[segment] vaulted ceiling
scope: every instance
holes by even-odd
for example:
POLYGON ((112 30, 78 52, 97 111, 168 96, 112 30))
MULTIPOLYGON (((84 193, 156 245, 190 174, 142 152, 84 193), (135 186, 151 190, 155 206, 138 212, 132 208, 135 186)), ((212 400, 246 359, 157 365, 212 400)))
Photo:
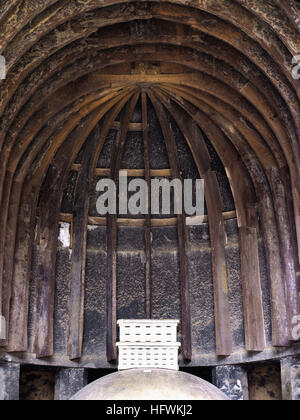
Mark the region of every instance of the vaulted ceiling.
MULTIPOLYGON (((102 126, 99 142, 94 146, 92 167, 96 168, 97 160, 107 134, 121 111, 126 135, 131 115, 140 96, 147 95, 153 104, 159 117, 164 137, 170 141, 169 122, 173 117, 190 147, 200 174, 206 181, 208 214, 215 226, 222 217, 218 189, 211 169, 202 133, 211 141, 225 168, 234 198, 241 235, 241 248, 245 250, 254 239, 260 222, 263 235, 272 295, 273 343, 276 347, 289 344, 293 317, 298 314, 297 287, 299 272, 300 238, 300 101, 300 80, 295 77, 293 57, 300 54, 299 0, 182 0, 178 1, 34 0, 0 0, 0 52, 6 59, 8 77, 0 82, 0 202, 1 208, 0 231, 0 286, 3 282, 2 311, 8 321, 11 310, 12 320, 9 329, 10 350, 23 351, 27 350, 26 332, 28 319, 17 311, 21 301, 25 314, 28 303, 28 279, 30 275, 30 253, 38 204, 42 208, 41 245, 45 250, 44 279, 40 293, 41 342, 37 342, 37 355, 51 355, 51 320, 42 316, 53 311, 51 300, 53 273, 45 268, 55 252, 56 233, 49 234, 50 226, 58 220, 60 199, 67 176, 77 155, 99 122, 102 126)), ((215 282, 221 287, 217 299, 217 310, 225 312, 222 286, 224 247, 224 232, 217 229, 211 232, 215 269, 215 282)), ((249 319, 257 301, 246 295, 246 324, 249 350, 261 350, 264 346, 261 319, 249 319)), ((218 354, 227 354, 229 350, 226 319, 217 316, 218 354)), ((252 290, 257 287, 244 260, 244 285, 252 290)), ((184 348, 186 358, 191 358, 187 326, 184 348)), ((146 136, 147 124, 142 127, 146 136)))

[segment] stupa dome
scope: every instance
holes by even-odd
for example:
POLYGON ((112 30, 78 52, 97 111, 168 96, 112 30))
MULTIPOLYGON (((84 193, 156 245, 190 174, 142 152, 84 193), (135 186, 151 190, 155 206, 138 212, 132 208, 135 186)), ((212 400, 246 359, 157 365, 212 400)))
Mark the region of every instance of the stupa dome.
POLYGON ((75 395, 71 400, 228 400, 225 394, 211 384, 193 375, 182 372, 162 369, 145 370, 143 369, 133 369, 131 370, 121 371, 106 376, 90 384, 75 395))

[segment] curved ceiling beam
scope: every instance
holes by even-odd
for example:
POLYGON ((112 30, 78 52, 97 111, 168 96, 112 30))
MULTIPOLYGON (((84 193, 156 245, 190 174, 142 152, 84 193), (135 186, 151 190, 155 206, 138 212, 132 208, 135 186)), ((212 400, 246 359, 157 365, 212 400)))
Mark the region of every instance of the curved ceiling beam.
POLYGON ((282 131, 282 130, 281 129, 281 131, 282 131))
POLYGON ((101 99, 93 103, 93 107, 85 105, 80 112, 75 114, 73 118, 70 118, 58 132, 53 134, 50 142, 50 146, 42 160, 32 167, 25 182, 20 202, 20 207, 17 219, 17 235, 14 265, 13 289, 16 294, 12 294, 12 312, 9 327, 10 337, 9 347, 10 351, 19 351, 15 349, 27 349, 27 310, 28 302, 22 291, 22 285, 28 285, 30 270, 30 257, 32 249, 32 231, 34 231, 34 227, 36 208, 37 199, 42 181, 54 155, 66 139, 74 141, 76 145, 69 154, 64 156, 71 166, 77 154, 77 147, 80 149, 88 134, 103 115, 111 109, 117 102, 122 103, 123 99, 128 100, 131 94, 126 92, 117 96, 107 103, 101 99), (18 307, 20 303, 25 306, 21 318, 18 307), (79 122, 86 117, 86 122, 78 125, 79 122), (25 327, 25 333, 20 335, 20 331, 25 327), (71 157, 75 154, 74 159, 71 157))
MULTIPOLYGON (((276 129, 278 134, 278 130, 280 130, 281 134, 281 135, 285 137, 285 134, 283 128, 280 128, 280 124, 278 124, 275 122, 269 117, 268 118, 268 119, 271 123, 273 127, 274 131, 276 129)), ((207 66, 200 66, 200 69, 201 68, 207 71, 208 73, 207 66)), ((264 103, 263 99, 260 100, 261 104, 261 108, 264 104, 264 103)), ((253 88, 251 93, 251 91, 249 91, 249 95, 253 96, 253 88)), ((286 143, 289 147, 289 143, 288 140, 285 140, 285 145, 286 143)), ((254 95, 260 94, 258 92, 254 92, 254 95)), ((272 113, 272 109, 270 109, 269 114, 269 115, 272 113)), ((2 156, 5 157, 5 153, 3 153, 2 156)), ((237 85, 237 89, 242 87, 238 86, 237 85)), ((251 98, 252 102, 254 100, 251 98)), ((246 88, 249 90, 249 87, 246 88)), ((16 125, 17 127, 19 126, 17 125, 16 125)), ((232 80, 234 80, 233 78, 232 80)), ((228 81, 229 83, 229 80, 228 81)))
MULTIPOLYGON (((257 274, 254 279, 245 265, 241 263, 241 270, 243 281, 245 332, 246 349, 249 351, 264 351, 266 344, 264 326, 264 320, 260 278, 259 269, 259 264, 256 266, 257 274), (255 298, 248 299, 251 293, 255 298), (256 314, 255 320, 253 320, 252 313, 256 314)), ((258 224, 257 218, 249 215, 247 211, 247 207, 256 201, 254 190, 247 179, 248 175, 240 160, 236 160, 235 162, 231 162, 231 167, 226 169, 233 195, 238 216, 240 232, 239 238, 241 249, 244 245, 244 240, 243 229, 253 229, 256 233, 258 224), (234 167, 234 174, 230 171, 234 167)), ((193 118, 189 116, 186 112, 167 97, 163 98, 160 94, 158 96, 175 120, 189 145, 197 160, 203 156, 203 142, 201 139, 202 135, 198 133, 193 118)), ((256 252, 258 256, 258 246, 256 242, 256 252)))
MULTIPOLYGON (((201 35, 201 39, 197 40, 197 34, 188 33, 181 35, 180 45, 184 39, 184 44, 200 51, 208 52, 212 55, 226 62, 231 66, 233 62, 239 72, 254 83, 258 88, 264 92, 267 98, 272 95, 271 99, 278 109, 280 115, 284 106, 280 101, 278 97, 276 100, 272 92, 272 88, 267 78, 259 75, 256 67, 252 65, 248 60, 247 64, 243 55, 229 48, 225 44, 220 47, 214 38, 201 35), (260 81, 261 76, 264 78, 260 81)), ((77 43, 76 42, 67 47, 67 50, 71 49, 69 57, 65 48, 62 52, 69 65, 81 57, 88 52, 91 54, 101 49, 106 45, 120 45, 116 36, 109 33, 100 33, 96 38, 92 37, 91 42, 87 41, 88 45, 77 43), (78 50, 81 53, 78 55, 78 50)), ((168 42, 176 44, 177 35, 177 30, 173 31, 167 30, 168 25, 164 25, 162 35, 158 35, 159 30, 155 31, 161 42, 168 42), (163 34, 166 29, 166 35, 163 34)), ((129 29, 118 35, 124 44, 123 39, 128 39, 127 44, 138 42, 134 37, 128 38, 129 29)), ((41 78, 43 71, 39 69, 39 76, 32 86, 32 94, 45 78, 41 78)), ((153 31, 149 31, 143 37, 143 42, 151 42, 153 39, 153 31)), ((21 98, 25 104, 24 91, 22 95, 16 95, 14 101, 15 105, 14 110, 18 109, 17 103, 21 98)), ((56 58, 58 65, 54 71, 59 71, 63 63, 59 52, 56 58)), ((11 121, 13 116, 6 113, 6 116, 3 115, 4 125, 8 119, 11 121)), ((48 70, 52 67, 50 61, 45 68, 48 70)), ((118 28, 114 27, 114 35, 118 28)), ((64 77, 63 72, 61 77, 64 77)), ((28 92, 28 86, 26 88, 28 92)))
MULTIPOLYGON (((26 96, 22 98, 23 100, 19 105, 15 103, 15 107, 14 109, 18 108, 18 106, 21 106, 22 102, 24 102, 26 98, 26 96)), ((8 114, 6 118, 5 116, 5 121, 3 126, 2 129, 6 128, 5 127, 5 122, 9 121, 8 116, 8 114)), ((37 107, 39 103, 41 103, 42 102, 38 102, 35 105, 35 107, 37 107)), ((24 120, 24 113, 22 109, 22 116, 24 120)), ((40 93, 39 95, 35 95, 39 98, 41 98, 41 97, 40 93)), ((17 127, 19 127, 19 124, 13 124, 17 127)), ((33 105, 31 103, 30 105, 30 109, 31 109, 33 105)), ((238 78, 238 73, 236 73, 236 77, 238 78)), ((199 57, 199 61, 201 58, 201 54, 199 57)), ((207 57, 208 56, 204 55, 203 58, 207 57)), ((207 65, 205 68, 206 69, 208 69, 207 65)), ((4 134, 4 132, 2 135, 2 139, 4 134)), ((261 86, 261 84, 259 87, 260 90, 261 86)), ((221 67, 220 68, 220 73, 221 71, 221 67)), ((232 73, 231 76, 233 77, 232 73)), ((18 97, 20 98, 19 94, 18 97)), ((228 69, 230 69, 229 66, 228 69)), ((208 70, 207 70, 208 72, 210 71, 208 70)), ((275 114, 275 109, 274 112, 275 114)), ((220 65, 221 66, 221 62, 220 65)), ((224 70, 225 72, 225 69, 224 70)))
MULTIPOLYGON (((257 161, 251 158, 251 155, 244 153, 241 157, 251 177, 256 190, 256 194, 259 198, 259 208, 262 221, 262 228, 264 233, 265 247, 267 259, 269 276, 271 283, 273 313, 272 320, 273 326, 272 330, 274 346, 285 346, 289 344, 288 323, 289 315, 287 305, 286 307, 284 278, 281 265, 281 256, 279 244, 278 226, 277 226, 272 196, 265 175, 257 161)), ((238 150, 243 142, 240 141, 238 133, 234 133, 229 129, 225 120, 216 119, 209 109, 204 109, 205 118, 213 119, 214 121, 235 146, 238 150)), ((197 120, 201 107, 197 107, 198 111, 190 114, 197 120)))
MULTIPOLYGON (((144 16, 152 12, 155 16, 155 10, 165 9, 165 4, 167 4, 167 9, 173 11, 176 17, 176 10, 178 15, 186 14, 190 13, 192 18, 191 22, 197 21, 197 16, 206 12, 210 21, 208 26, 215 25, 214 19, 224 19, 232 26, 233 30, 239 29, 260 44, 271 56, 278 60, 280 66, 286 66, 286 76, 293 85, 291 74, 292 62, 287 56, 287 51, 284 51, 284 47, 280 40, 276 37, 274 30, 262 20, 254 17, 248 10, 232 1, 229 8, 227 0, 221 0, 203 4, 194 4, 192 8, 189 3, 181 1, 179 6, 176 1, 164 2, 155 2, 151 3, 145 2, 141 3, 129 2, 126 4, 122 3, 120 7, 116 5, 120 2, 113 2, 109 1, 102 4, 102 9, 95 10, 104 10, 114 3, 116 6, 112 6, 116 15, 118 7, 123 16, 128 15, 131 11, 135 12, 137 16, 144 16), (259 24, 256 23, 259 19, 259 24)), ((57 2, 57 10, 49 8, 50 20, 52 14, 57 19, 58 12, 68 10, 68 15, 64 14, 63 19, 70 19, 78 13, 82 13, 86 10, 90 11, 100 6, 93 1, 84 3, 84 8, 81 3, 78 9, 78 2, 76 11, 76 3, 67 4, 67 2, 57 2)), ((13 34, 9 35, 11 33, 10 28, 5 26, 3 32, 6 43, 13 34)), ((15 31, 23 25, 19 23, 22 19, 22 15, 16 19, 19 25, 14 25, 13 30, 15 31)), ((38 25, 41 26, 45 21, 49 20, 49 15, 46 15, 38 25)), ((34 16, 27 13, 27 17, 32 19, 34 16)), ((0 41, 2 45, 4 40, 0 41)), ((24 25, 26 21, 24 18, 24 25)))
MULTIPOLYGON (((117 347, 117 261, 117 244, 118 240, 117 229, 117 218, 116 214, 108 214, 107 215, 107 299, 107 341, 106 345, 107 353, 107 360, 110 362, 117 360, 118 356, 117 347)), ((121 115, 120 122, 120 131, 113 148, 110 170, 112 180, 114 181, 117 186, 117 192, 119 195, 119 173, 121 168, 121 164, 128 133, 130 122, 140 96, 140 91, 138 90, 127 104, 121 115)), ((95 159, 94 161, 93 174, 96 168, 96 164, 97 160, 95 159)))
POLYGON ((282 151, 279 146, 274 137, 270 136, 269 132, 257 131, 265 126, 261 122, 260 126, 255 124, 254 118, 251 121, 246 118, 246 114, 242 114, 237 111, 237 107, 234 107, 215 96, 202 90, 196 88, 191 88, 184 86, 180 86, 168 84, 165 84, 159 87, 163 90, 168 89, 175 93, 181 95, 187 99, 191 97, 197 98, 208 104, 231 122, 244 136, 250 146, 255 152, 262 165, 267 170, 273 167, 281 167, 286 165, 286 161, 282 155, 282 151), (269 143, 264 140, 269 137, 269 143), (266 137, 262 137, 263 133, 266 137))
MULTIPOLYGON (((11 194, 11 190, 13 185, 14 173, 20 158, 18 158, 17 152, 23 154, 22 148, 20 142, 19 145, 19 149, 15 151, 17 159, 13 168, 9 168, 12 170, 7 170, 5 179, 3 199, 1 203, 1 213, 3 217, 1 217, 0 225, 2 233, 6 231, 6 224, 9 213, 9 205, 11 194)), ((84 103, 81 102, 79 107, 75 104, 73 117, 68 120, 68 124, 71 126, 74 120, 76 125, 83 114, 91 112, 95 107, 110 100, 119 95, 118 91, 115 92, 110 90, 97 95, 96 98, 90 98, 84 103), (98 102, 94 100, 98 98, 98 102)), ((43 145, 49 137, 45 137, 44 141, 40 138, 39 140, 28 154, 26 159, 23 163, 24 167, 32 171, 34 166, 32 164, 40 148, 42 149, 43 145)), ((5 235, 2 235, 0 239, 0 279, 2 276, 3 262, 5 246, 5 235)), ((16 183, 17 187, 15 187, 19 192, 25 177, 28 173, 23 169, 23 171, 19 172, 18 178, 16 183)), ((36 131, 30 129, 27 133, 24 131, 25 139, 29 137, 30 142, 43 126, 43 125, 36 127, 36 131)), ((14 206, 13 214, 17 213, 16 201, 18 196, 13 196, 14 206)), ((51 150, 51 141, 48 141, 47 148, 51 150)), ((48 116, 47 119, 54 115, 57 111, 48 116)), ((40 162, 38 162, 38 166, 40 169, 40 162)), ((47 132, 49 136, 49 126, 47 132)), ((10 238, 9 241, 11 243, 10 238)))
POLYGON ((300 22, 299 11, 299 7, 294 0, 287 0, 283 2, 284 1, 278 0, 274 0, 274 2, 278 7, 282 9, 288 17, 296 30, 299 32, 300 30, 300 22))
MULTIPOLYGON (((2 216, 0 224, 2 233, 6 231, 6 235, 1 236, 0 245, 0 276, 1 279, 3 275, 4 284, 3 291, 8 290, 13 274, 13 260, 17 222, 20 199, 25 178, 28 174, 28 171, 34 167, 34 161, 38 153, 45 154, 44 147, 48 147, 47 143, 54 131, 58 131, 63 121, 72 118, 72 114, 76 115, 84 106, 112 92, 106 91, 85 97, 85 100, 71 106, 60 112, 51 119, 48 122, 38 134, 38 141, 36 141, 30 151, 28 151, 22 165, 18 170, 14 176, 13 183, 12 179, 8 179, 5 185, 5 194, 6 200, 2 205, 1 212, 2 216)), ((10 299, 5 299, 4 304, 3 313, 7 314, 7 306, 10 299)), ((113 98, 113 95, 109 95, 107 99, 113 98)))
MULTIPOLYGON (((66 154, 57 153, 57 157, 57 166, 52 162, 51 170, 60 170, 66 180, 69 169, 89 134, 94 128, 99 120, 117 103, 123 106, 129 98, 131 94, 127 94, 116 98, 109 103, 101 106, 88 115, 84 122, 80 125, 74 125, 63 131, 63 140, 61 132, 57 136, 62 148, 67 148, 70 152, 66 154)), ((15 261, 15 269, 13 282, 14 288, 13 290, 17 293, 16 297, 12 299, 8 351, 26 351, 27 347, 27 315, 28 301, 23 299, 20 295, 20 291, 21 285, 28 287, 28 282, 30 275, 30 265, 26 259, 22 260, 17 258, 15 261), (20 311, 20 301, 23 308, 21 320, 18 314, 20 311), (21 327, 25 329, 24 333, 20 334, 21 327)), ((52 333, 51 316, 49 319, 50 325, 45 318, 37 317, 37 328, 35 346, 37 357, 45 355, 52 352, 52 333)), ((41 227, 41 248, 49 251, 44 253, 45 263, 48 257, 55 258, 54 251, 56 247, 57 235, 55 236, 52 229, 49 229, 47 216, 52 217, 48 210, 43 217, 44 223, 41 227)), ((37 188, 32 188, 32 182, 27 183, 22 195, 20 214, 25 216, 29 209, 31 213, 35 214, 36 210, 34 206, 36 202, 42 180, 41 178, 38 185, 35 179, 34 182, 37 188), (32 189, 34 192, 34 200, 32 194, 32 189)), ((31 253, 33 244, 31 236, 25 235, 23 241, 17 240, 16 257, 23 251, 31 253)), ((22 232, 26 231, 34 230, 27 216, 25 219, 19 217, 17 233, 22 236, 22 232), (24 221, 20 223, 21 218, 24 221)), ((45 296, 45 290, 40 289, 39 301, 40 303, 38 310, 43 311, 51 310, 51 306, 43 306, 43 296, 45 296)), ((43 280, 47 282, 48 290, 51 290, 51 278, 53 282, 53 277, 48 277, 45 272, 46 277, 43 280)), ((48 181, 53 182, 54 178, 51 179, 48 174, 48 181)), ((59 213, 59 207, 56 201, 55 206, 59 213)), ((56 229, 56 222, 52 227, 56 229)), ((51 304, 51 298, 49 294, 50 301, 46 301, 51 304)))
MULTIPOLYGON (((54 32, 54 36, 45 39, 40 41, 41 43, 40 47, 36 46, 32 51, 32 58, 28 52, 26 55, 29 55, 27 59, 24 58, 25 62, 27 62, 27 69, 25 73, 25 69, 21 70, 21 66, 18 66, 18 71, 24 75, 28 71, 33 69, 34 62, 38 57, 40 62, 41 58, 42 60, 43 55, 43 51, 47 54, 43 57, 47 57, 50 52, 54 55, 55 51, 52 46, 57 44, 56 50, 57 48, 61 48, 58 46, 60 41, 61 47, 73 41, 69 37, 67 41, 64 37, 62 41, 62 39, 58 37, 54 32), (49 42, 51 41, 50 45, 46 46, 45 41, 49 42), (39 52, 37 55, 37 51, 39 52)), ((264 68, 265 73, 266 72, 273 67, 271 65, 263 54, 262 66, 266 66, 264 68)), ((293 96, 293 92, 289 90, 288 84, 286 85, 287 93, 286 99, 291 102, 293 96)), ((255 51, 255 46, 250 45, 242 51, 248 55, 248 50, 255 51)), ((278 86, 277 80, 279 72, 276 77, 273 81, 274 84, 278 86)), ((215 29, 210 31, 213 36, 217 36, 215 29)), ((80 37, 77 31, 72 35, 76 38, 80 37)), ((220 30, 219 38, 222 39, 222 34, 224 29, 220 30)), ((204 26, 203 31, 209 33, 208 29, 204 26)), ((65 36, 70 37, 71 32, 67 32, 65 36)), ((164 19, 172 19, 172 15, 171 17, 164 17, 164 19)), ((12 93, 13 89, 11 85, 9 91, 12 93)), ((84 33, 86 36, 86 28, 84 25, 84 33)), ((258 52, 256 54, 256 58, 260 56, 258 52)), ((283 79, 281 85, 284 86, 284 82, 283 79)), ((8 83, 9 77, 8 73, 8 78, 6 83, 8 83)), ((3 90, 5 91, 5 86, 3 90)), ((126 19, 129 20, 129 18, 126 19)))
MULTIPOLYGON (((278 34, 278 36, 293 56, 299 53, 299 42, 300 44, 298 27, 296 31, 288 16, 288 13, 285 13, 281 7, 278 7, 277 1, 274 0, 274 5, 272 1, 248 0, 233 0, 238 3, 245 8, 251 13, 262 20, 269 25, 272 30, 278 34)), ((286 2, 279 1, 281 4, 286 2)))
MULTIPOLYGON (((101 86, 105 88, 107 85, 98 83, 95 85, 91 84, 88 88, 84 83, 78 90, 72 90, 72 85, 64 92, 67 96, 62 95, 60 96, 53 96, 51 104, 51 108, 47 102, 35 115, 37 118, 38 124, 33 117, 22 132, 22 138, 19 137, 19 141, 13 151, 10 162, 7 169, 5 163, 1 170, 6 172, 6 181, 4 185, 5 191, 5 195, 4 202, 8 203, 12 179, 19 163, 27 148, 32 142, 37 134, 52 117, 76 99, 87 94, 90 89, 94 91, 101 86)), ((96 99, 101 102, 107 102, 117 95, 119 94, 119 88, 115 89, 110 87, 102 92, 88 96, 82 99, 73 107, 76 122, 80 114, 76 114, 80 109, 83 113, 84 105, 87 112, 93 108, 96 99)), ((26 160, 22 162, 25 168, 30 167, 37 154, 43 145, 43 142, 39 139, 27 154, 26 160)), ((19 178, 26 175, 23 167, 23 171, 19 169, 19 178)), ((2 206, 3 216, 6 212, 3 202, 2 201, 2 206)), ((56 127, 52 126, 52 132, 56 127)), ((14 147, 12 143, 11 148, 14 147)), ((44 142, 48 139, 46 138, 44 142)))
POLYGON ((282 176, 280 169, 269 154, 269 151, 264 148, 260 141, 253 141, 255 137, 253 130, 250 130, 248 125, 243 124, 239 124, 239 121, 230 110, 228 105, 224 106, 222 102, 215 98, 205 95, 197 90, 187 88, 172 86, 168 90, 167 85, 159 88, 171 95, 178 94, 178 98, 182 97, 189 101, 194 98, 193 104, 200 108, 204 103, 212 109, 208 112, 212 116, 216 111, 232 124, 229 128, 232 133, 236 128, 246 141, 239 151, 241 157, 248 148, 254 152, 256 157, 262 166, 271 186, 273 195, 278 218, 278 224, 281 235, 286 271, 286 279, 292 278, 291 282, 294 286, 295 280, 295 272, 290 272, 289 261, 293 261, 293 247, 291 243, 289 232, 293 231, 293 220, 295 219, 290 217, 290 208, 292 204, 288 198, 291 193, 290 185, 283 186, 285 182, 282 176), (265 158, 267 154, 270 158, 265 158))

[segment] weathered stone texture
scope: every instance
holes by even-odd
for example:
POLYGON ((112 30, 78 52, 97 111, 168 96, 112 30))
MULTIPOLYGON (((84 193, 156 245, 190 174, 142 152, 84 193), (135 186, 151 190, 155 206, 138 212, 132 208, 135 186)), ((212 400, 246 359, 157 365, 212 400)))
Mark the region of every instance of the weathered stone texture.
POLYGON ((300 357, 289 357, 291 358, 281 359, 281 372, 282 392, 283 400, 290 400, 294 401, 296 400, 300 400, 300 357))
POLYGON ((12 363, 0 363, 0 400, 4 401, 19 400, 19 393, 20 371, 20 365, 12 363))
POLYGON ((61 401, 68 400, 88 384, 88 374, 86 369, 60 369, 56 375, 55 388, 55 400, 59 400, 61 401))
POLYGON ((248 383, 247 372, 243 367, 239 366, 218 366, 213 369, 213 384, 216 386, 232 400, 249 400, 248 383))

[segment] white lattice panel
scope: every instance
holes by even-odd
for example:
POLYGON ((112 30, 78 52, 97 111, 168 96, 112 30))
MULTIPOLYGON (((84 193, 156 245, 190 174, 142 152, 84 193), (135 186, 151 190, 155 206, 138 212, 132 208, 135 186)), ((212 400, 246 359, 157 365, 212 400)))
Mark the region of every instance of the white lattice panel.
POLYGON ((178 370, 178 350, 181 344, 169 345, 171 346, 158 345, 160 346, 155 345, 151 346, 141 345, 140 346, 133 344, 122 344, 118 343, 119 351, 119 370, 131 369, 136 368, 162 368, 167 369, 178 370))
POLYGON ((151 343, 176 343, 177 339, 177 328, 179 321, 175 320, 165 320, 161 321, 157 320, 119 320, 118 324, 120 328, 120 342, 124 343, 127 342, 132 343, 136 342, 151 343))
POLYGON ((117 343, 119 350, 119 370, 139 368, 163 368, 167 369, 178 370, 178 352, 180 345, 177 341, 177 328, 179 321, 175 320, 119 320, 118 324, 120 328, 120 342, 117 343))

